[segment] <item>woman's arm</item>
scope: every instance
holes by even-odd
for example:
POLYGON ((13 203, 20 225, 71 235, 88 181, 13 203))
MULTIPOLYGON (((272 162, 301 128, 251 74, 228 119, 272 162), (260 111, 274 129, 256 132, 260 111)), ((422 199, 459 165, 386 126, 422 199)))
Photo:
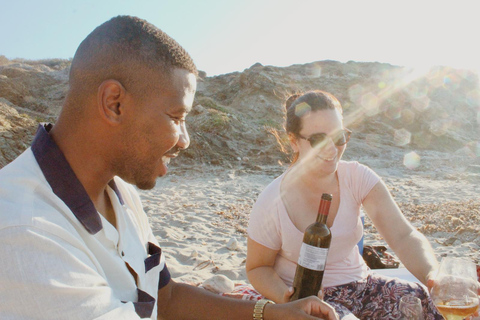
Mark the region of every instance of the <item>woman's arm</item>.
POLYGON ((287 286, 274 270, 273 268, 278 251, 266 247, 248 237, 247 246, 247 253, 246 270, 248 279, 257 291, 267 298, 279 303, 283 303, 288 302, 289 298, 293 292, 287 286))
POLYGON ((434 277, 434 273, 438 267, 438 263, 436 259, 432 248, 425 236, 415 229, 404 216, 395 202, 383 181, 379 181, 368 194, 363 203, 363 205, 368 215, 379 232, 409 271, 416 277, 426 285, 428 281, 434 277))

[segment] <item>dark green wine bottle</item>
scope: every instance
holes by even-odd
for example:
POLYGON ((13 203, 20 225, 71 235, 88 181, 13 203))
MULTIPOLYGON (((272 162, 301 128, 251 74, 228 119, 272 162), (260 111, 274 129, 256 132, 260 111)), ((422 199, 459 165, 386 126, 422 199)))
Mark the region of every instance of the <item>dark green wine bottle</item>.
POLYGON ((316 222, 307 227, 305 231, 303 241, 300 252, 294 280, 293 284, 294 292, 290 299, 292 301, 313 295, 317 295, 321 287, 326 263, 327 256, 331 240, 331 233, 326 223, 333 195, 324 193, 321 199, 316 222))

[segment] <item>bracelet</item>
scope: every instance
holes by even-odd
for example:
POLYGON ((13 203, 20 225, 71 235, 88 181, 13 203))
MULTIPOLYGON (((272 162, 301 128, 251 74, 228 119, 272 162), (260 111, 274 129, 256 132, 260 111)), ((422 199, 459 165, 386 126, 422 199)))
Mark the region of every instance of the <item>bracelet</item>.
POLYGON ((273 301, 265 299, 260 299, 262 300, 257 301, 254 308, 253 319, 256 320, 264 320, 263 316, 264 314, 264 309, 266 304, 276 304, 273 301))

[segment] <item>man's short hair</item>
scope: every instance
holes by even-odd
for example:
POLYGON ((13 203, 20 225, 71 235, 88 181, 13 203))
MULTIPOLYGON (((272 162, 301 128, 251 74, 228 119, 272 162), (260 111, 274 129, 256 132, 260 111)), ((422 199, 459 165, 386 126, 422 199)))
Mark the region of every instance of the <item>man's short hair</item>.
POLYGON ((148 81, 144 76, 138 73, 147 70, 159 72, 163 75, 170 75, 173 68, 183 68, 196 75, 198 74, 195 64, 189 54, 173 39, 155 26, 140 18, 129 16, 117 16, 99 26, 88 35, 79 46, 72 61, 70 73, 70 85, 77 84, 86 90, 93 90, 103 81, 107 79, 115 79, 121 81, 126 86, 138 84, 141 80, 148 81))

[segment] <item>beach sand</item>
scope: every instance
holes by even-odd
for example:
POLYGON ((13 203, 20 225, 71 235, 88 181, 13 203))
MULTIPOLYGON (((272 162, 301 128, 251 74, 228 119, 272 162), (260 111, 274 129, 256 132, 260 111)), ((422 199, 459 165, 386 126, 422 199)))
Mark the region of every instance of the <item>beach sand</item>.
MULTIPOLYGON (((246 247, 246 232, 250 210, 258 195, 266 185, 285 170, 286 166, 251 166, 239 161, 238 165, 219 167, 204 165, 189 166, 181 165, 170 167, 167 176, 158 179, 156 188, 140 193, 153 230, 166 256, 166 260, 172 276, 176 281, 199 284, 215 275, 224 275, 235 283, 248 283, 245 271, 246 247)), ((480 176, 472 162, 472 158, 425 151, 422 155, 422 164, 413 169, 406 168, 401 162, 402 154, 397 154, 389 160, 362 159, 358 161, 371 167, 382 177, 405 215, 415 227, 426 235, 439 259, 444 255, 468 257, 478 264, 480 259, 480 201, 478 197, 480 176)), ((365 245, 387 245, 367 217, 365 225, 365 245)))

